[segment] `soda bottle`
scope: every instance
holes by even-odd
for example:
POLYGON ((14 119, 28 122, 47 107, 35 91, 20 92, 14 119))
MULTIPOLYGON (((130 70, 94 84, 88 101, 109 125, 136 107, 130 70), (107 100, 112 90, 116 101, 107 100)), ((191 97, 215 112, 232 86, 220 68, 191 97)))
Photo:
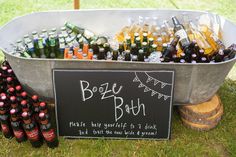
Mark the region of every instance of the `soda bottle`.
POLYGON ((17 142, 21 143, 22 142, 27 140, 27 138, 24 131, 22 125, 22 121, 21 123, 20 118, 18 114, 19 114, 19 110, 18 112, 17 109, 12 109, 10 110, 11 120, 11 126, 15 137, 17 142))
POLYGON ((59 143, 55 130, 52 126, 49 120, 49 116, 46 114, 42 112, 39 114, 40 124, 40 128, 43 136, 48 146, 48 147, 53 148, 58 147, 59 143))
POLYGON ((34 120, 32 119, 31 118, 27 112, 23 112, 21 116, 22 116, 23 122, 23 127, 28 138, 30 142, 33 147, 41 147, 43 143, 43 141, 40 135, 38 126, 36 124, 34 120))
POLYGON ((12 138, 13 136, 12 130, 10 126, 9 116, 8 109, 7 105, 3 102, 1 100, 0 105, 0 116, 1 128, 3 135, 7 138, 12 138))
POLYGON ((32 104, 33 111, 33 115, 36 121, 38 122, 39 120, 38 116, 39 112, 39 105, 40 103, 37 95, 34 95, 30 98, 32 98, 32 102, 33 106, 32 104))

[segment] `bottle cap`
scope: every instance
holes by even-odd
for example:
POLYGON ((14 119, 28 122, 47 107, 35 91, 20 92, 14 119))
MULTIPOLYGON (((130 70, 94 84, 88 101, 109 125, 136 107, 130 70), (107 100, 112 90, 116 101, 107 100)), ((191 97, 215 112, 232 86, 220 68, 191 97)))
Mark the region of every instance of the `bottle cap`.
POLYGON ((28 116, 28 113, 27 112, 23 112, 22 114, 22 118, 23 116, 24 118, 28 116))
POLYGON ((5 95, 1 96, 2 101, 3 100, 6 100, 7 99, 6 95, 5 95))
POLYGON ((7 77, 7 82, 10 82, 14 79, 12 77, 7 77))
POLYGON ((16 90, 19 91, 23 88, 19 85, 17 87, 16 85, 16 90))
POLYGON ((28 103, 27 102, 26 100, 22 100, 21 103, 22 106, 24 106, 28 103))
POLYGON ((6 94, 5 93, 1 93, 0 96, 6 96, 6 94))
POLYGON ((0 107, 3 107, 4 106, 4 102, 0 102, 0 107))
POLYGON ((42 119, 45 115, 45 113, 41 112, 39 114, 40 119, 41 117, 42 119))
POLYGON ((12 69, 8 69, 7 71, 8 73, 12 73, 14 71, 12 69))
POLYGON ((11 109, 10 112, 10 114, 15 114, 16 112, 16 110, 15 109, 11 109))
POLYGON ((10 87, 9 90, 10 92, 14 92, 16 90, 12 87, 10 87))
POLYGON ((16 97, 15 96, 11 96, 10 99, 11 101, 15 101, 16 99, 16 97))
POLYGON ((22 97, 26 97, 27 96, 27 92, 23 91, 21 94, 22 97))
POLYGON ((32 98, 34 101, 38 100, 38 96, 37 95, 33 95, 32 98))
POLYGON ((40 107, 45 107, 46 105, 46 103, 45 102, 41 102, 40 105, 40 107))
POLYGON ((7 66, 2 66, 2 70, 7 70, 8 69, 7 66))

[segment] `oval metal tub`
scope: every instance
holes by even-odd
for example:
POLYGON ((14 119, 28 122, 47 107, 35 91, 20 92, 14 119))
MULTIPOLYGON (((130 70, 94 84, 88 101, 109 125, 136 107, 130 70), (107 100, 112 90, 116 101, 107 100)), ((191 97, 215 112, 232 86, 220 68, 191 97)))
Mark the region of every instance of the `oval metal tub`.
MULTIPOLYGON (((217 91, 235 62, 236 58, 222 63, 210 64, 205 63, 201 64, 159 63, 118 62, 96 61, 67 60, 53 59, 33 59, 19 58, 12 55, 12 44, 14 43, 25 34, 32 32, 34 30, 40 30, 44 28, 49 29, 53 27, 59 27, 63 25, 65 21, 70 21, 81 26, 93 31, 98 34, 112 35, 112 36, 126 24, 128 18, 138 18, 138 16, 157 16, 161 21, 165 19, 171 19, 171 16, 175 15, 180 17, 183 12, 187 12, 190 16, 190 18, 194 18, 198 16, 206 13, 207 12, 172 10, 138 9, 133 10, 91 10, 69 11, 39 12, 16 18, 4 26, 0 30, 0 47, 4 52, 14 71, 20 81, 28 92, 39 94, 42 97, 49 99, 54 99, 52 77, 52 69, 56 68, 77 69, 123 69, 146 70, 171 69, 175 70, 174 105, 183 105, 188 103, 195 104, 209 100, 217 91)), ((224 18, 220 17, 223 30, 223 35, 224 43, 228 46, 236 41, 236 36, 232 33, 236 31, 236 26, 224 18)))

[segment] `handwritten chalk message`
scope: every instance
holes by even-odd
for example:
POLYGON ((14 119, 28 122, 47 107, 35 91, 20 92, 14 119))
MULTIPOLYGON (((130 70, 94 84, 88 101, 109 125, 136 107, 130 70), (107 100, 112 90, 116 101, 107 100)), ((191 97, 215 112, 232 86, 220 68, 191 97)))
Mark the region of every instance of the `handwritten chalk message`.
POLYGON ((55 99, 56 103, 57 123, 59 135, 74 138, 106 137, 113 138, 130 138, 134 139, 138 138, 161 139, 170 139, 170 131, 174 76, 174 71, 124 71, 82 70, 54 70, 53 73, 55 99))

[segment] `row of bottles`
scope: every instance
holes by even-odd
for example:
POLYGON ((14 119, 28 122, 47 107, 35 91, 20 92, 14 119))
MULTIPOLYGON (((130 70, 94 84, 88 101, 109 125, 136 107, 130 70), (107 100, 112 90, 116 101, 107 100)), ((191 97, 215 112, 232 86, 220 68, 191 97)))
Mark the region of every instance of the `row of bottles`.
POLYGON ((166 19, 160 27, 157 24, 157 18, 153 18, 153 23, 148 23, 149 19, 147 18, 139 20, 139 25, 132 22, 131 26, 127 26, 116 36, 117 42, 111 42, 104 36, 99 37, 87 30, 79 27, 66 21, 64 28, 63 26, 58 36, 55 28, 51 30, 48 37, 46 30, 43 30, 41 36, 43 37, 38 37, 37 32, 32 32, 33 36, 33 42, 29 39, 27 34, 24 38, 24 44, 20 39, 18 42, 15 51, 18 56, 45 58, 54 58, 80 60, 107 60, 130 61, 153 62, 161 63, 159 62, 202 63, 212 63, 225 61, 234 58, 235 54, 234 49, 225 48, 225 46, 217 34, 206 25, 202 24, 198 25, 194 22, 188 19, 186 15, 184 15, 184 21, 182 25, 177 18, 172 16, 173 28, 166 19), (27 44, 28 41, 35 44, 27 44))
POLYGON ((50 116, 46 102, 40 101, 37 95, 29 96, 27 92, 25 92, 17 79, 13 71, 7 61, 5 61, 0 69, 0 119, 1 129, 3 134, 6 138, 10 138, 15 137, 16 141, 20 143, 25 141, 28 139, 33 147, 40 147, 43 143, 44 140, 50 148, 58 147, 58 139, 55 130, 50 121, 50 116))

